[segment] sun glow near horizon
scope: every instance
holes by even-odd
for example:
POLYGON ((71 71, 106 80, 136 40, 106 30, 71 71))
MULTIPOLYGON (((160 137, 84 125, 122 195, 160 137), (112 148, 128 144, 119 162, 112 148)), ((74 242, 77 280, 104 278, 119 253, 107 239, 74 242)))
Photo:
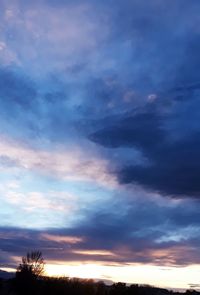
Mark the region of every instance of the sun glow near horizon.
POLYGON ((174 289, 189 289, 191 285, 199 285, 200 265, 193 265, 182 267, 173 267, 149 265, 136 264, 124 265, 106 265, 99 263, 92 262, 84 263, 75 262, 73 263, 63 263, 55 264, 47 263, 45 267, 47 275, 52 276, 58 276, 75 277, 85 279, 95 279, 102 280, 108 282, 124 282, 130 284, 146 284, 158 287, 174 289))

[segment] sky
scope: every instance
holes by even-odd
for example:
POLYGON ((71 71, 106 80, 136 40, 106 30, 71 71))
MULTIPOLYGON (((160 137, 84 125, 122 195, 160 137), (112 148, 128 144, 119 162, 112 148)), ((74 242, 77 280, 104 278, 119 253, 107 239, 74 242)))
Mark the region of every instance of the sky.
POLYGON ((46 264, 47 274, 98 278, 107 281, 122 281, 130 283, 147 283, 162 287, 183 288, 199 288, 200 279, 200 123, 200 29, 199 0, 114 0, 0 0, 0 222, 0 269, 16 269, 22 256, 33 249, 42 251, 46 264))

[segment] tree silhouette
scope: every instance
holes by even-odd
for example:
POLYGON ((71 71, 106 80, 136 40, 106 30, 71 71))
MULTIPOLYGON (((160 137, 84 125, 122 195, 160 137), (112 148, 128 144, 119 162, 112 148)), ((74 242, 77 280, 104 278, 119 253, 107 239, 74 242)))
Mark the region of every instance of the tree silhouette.
POLYGON ((32 295, 38 294, 39 281, 38 278, 39 277, 44 273, 44 260, 40 251, 34 251, 26 253, 26 256, 22 257, 22 263, 20 263, 17 269, 14 283, 17 294, 23 295, 27 294, 32 295))
POLYGON ((17 269, 17 273, 20 273, 29 276, 37 277, 42 275, 44 272, 44 260, 40 251, 32 251, 34 252, 29 252, 25 255, 27 256, 22 257, 22 262, 17 269))

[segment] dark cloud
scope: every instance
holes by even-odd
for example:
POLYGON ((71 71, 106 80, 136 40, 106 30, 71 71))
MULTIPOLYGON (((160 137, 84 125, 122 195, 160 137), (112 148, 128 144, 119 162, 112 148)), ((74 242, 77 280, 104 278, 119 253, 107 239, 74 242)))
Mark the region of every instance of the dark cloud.
POLYGON ((200 141, 200 129, 198 125, 200 98, 199 87, 199 83, 194 83, 183 86, 177 86, 174 90, 159 94, 155 101, 149 102, 143 108, 136 108, 131 112, 123 113, 117 116, 110 116, 100 121, 98 130, 91 134, 89 139, 105 147, 114 149, 119 148, 137 148, 141 151, 148 161, 145 165, 140 166, 130 162, 127 166, 121 165, 117 174, 120 183, 125 184, 132 183, 141 185, 151 190, 173 197, 192 197, 199 198, 200 194, 199 176, 200 168, 200 159, 199 155, 200 141))
POLYGON ((151 190, 159 192, 162 194, 177 197, 194 197, 198 198, 200 194, 199 176, 200 170, 200 159, 199 155, 200 141, 200 137, 197 131, 175 140, 171 139, 170 134, 164 126, 168 124, 172 121, 173 126, 173 117, 161 117, 155 113, 140 113, 131 117, 125 116, 123 119, 113 120, 112 125, 98 131, 91 135, 90 139, 106 147, 112 148, 123 147, 136 147, 143 151, 145 158, 146 156, 150 164, 143 166, 138 166, 131 165, 124 167, 118 172, 119 181, 122 183, 134 183, 142 185, 151 190))
POLYGON ((116 120, 111 118, 111 126, 105 128, 96 132, 90 136, 90 139, 107 147, 114 148, 124 146, 137 146, 143 149, 148 148, 154 147, 164 140, 164 134, 161 127, 161 118, 155 113, 147 112, 143 112, 145 113, 140 113, 130 116, 130 114, 126 114, 120 119, 116 120))
MULTIPOLYGON (((116 264, 121 263, 125 264, 138 262, 139 263, 152 263, 160 265, 186 265, 197 263, 200 257, 199 252, 200 238, 198 232, 200 221, 198 217, 199 207, 199 202, 192 203, 186 200, 175 206, 163 205, 150 201, 146 202, 142 201, 129 205, 126 212, 120 212, 120 206, 114 207, 112 212, 103 213, 97 210, 90 212, 85 220, 75 226, 70 228, 66 228, 43 230, 35 230, 11 228, 1 228, 0 233, 1 237, 0 250, 6 253, 11 267, 16 267, 16 261, 13 256, 22 257, 27 251, 38 249, 42 251, 46 261, 52 260, 63 261, 99 261, 109 264, 116 264), (76 241, 71 243, 64 239, 67 237, 70 238, 76 237, 76 241)), ((6 262, 2 257, 0 261, 2 265, 6 266, 6 262)))
POLYGON ((91 132, 89 139, 107 148, 131 147, 140 149, 148 160, 148 165, 140 166, 130 162, 128 166, 121 166, 117 174, 120 184, 132 183, 141 185, 148 189, 173 197, 192 197, 199 198, 200 194, 199 178, 200 166, 200 160, 198 151, 200 147, 200 142, 198 122, 200 101, 199 82, 199 34, 195 29, 199 19, 196 10, 199 3, 194 1, 190 7, 186 1, 179 3, 175 1, 170 6, 162 1, 145 5, 143 1, 135 1, 131 3, 127 1, 126 5, 120 6, 120 10, 115 16, 120 25, 116 27, 116 39, 131 40, 127 49, 129 56, 129 61, 133 66, 119 67, 132 87, 147 97, 151 92, 156 94, 154 101, 144 106, 144 112, 135 108, 133 112, 125 112, 117 117, 111 116, 101 120, 95 131, 91 132), (189 13, 191 21, 187 21, 189 13), (178 14, 181 8, 182 14, 178 14))
POLYGON ((200 171, 200 159, 199 154, 200 140, 198 132, 190 138, 170 145, 165 145, 154 153, 151 159, 153 163, 147 167, 127 167, 122 169, 119 174, 119 180, 123 183, 128 183, 133 182, 138 183, 163 194, 175 197, 193 197, 200 198, 200 192, 199 175, 200 171))

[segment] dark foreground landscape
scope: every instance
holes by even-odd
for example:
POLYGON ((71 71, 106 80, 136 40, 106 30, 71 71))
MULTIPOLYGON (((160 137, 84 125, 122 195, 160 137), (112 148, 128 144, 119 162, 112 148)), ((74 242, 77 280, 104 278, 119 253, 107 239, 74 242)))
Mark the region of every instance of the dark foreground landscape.
POLYGON ((18 294, 23 295, 38 295, 42 294, 55 295, 63 295, 67 294, 74 295, 128 295, 149 295, 188 294, 194 295, 200 293, 194 290, 188 290, 182 293, 180 292, 176 292, 150 286, 133 284, 134 285, 127 285, 124 283, 114 283, 111 285, 107 285, 103 282, 95 282, 89 279, 67 278, 63 278, 41 277, 36 279, 32 278, 23 278, 17 277, 10 279, 0 279, 0 294, 5 295, 13 295, 18 294))

